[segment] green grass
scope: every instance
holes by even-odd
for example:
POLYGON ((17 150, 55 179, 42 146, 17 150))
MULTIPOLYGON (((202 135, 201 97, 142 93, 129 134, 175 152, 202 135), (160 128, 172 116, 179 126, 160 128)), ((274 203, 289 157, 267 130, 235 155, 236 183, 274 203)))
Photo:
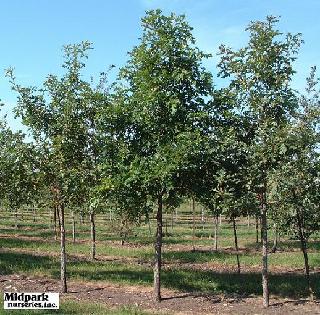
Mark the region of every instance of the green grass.
MULTIPOLYGON (((168 235, 164 237, 163 258, 164 262, 169 264, 163 269, 162 283, 164 287, 186 292, 196 292, 202 294, 227 293, 238 293, 244 295, 261 295, 261 274, 256 272, 237 274, 232 272, 236 265, 236 257, 233 248, 233 229, 225 220, 219 229, 218 244, 221 249, 216 252, 210 250, 213 244, 212 233, 212 221, 207 221, 204 230, 198 219, 195 240, 192 236, 192 220, 186 220, 187 212, 179 211, 180 221, 176 222, 172 230, 168 216, 168 235), (191 264, 204 265, 208 264, 224 266, 219 269, 191 268, 191 264), (191 251, 193 243, 197 250, 191 251)), ((97 261, 69 258, 67 269, 69 279, 89 281, 106 281, 123 284, 151 286, 153 282, 153 275, 151 263, 154 255, 153 238, 146 223, 135 227, 127 239, 131 246, 119 246, 120 238, 108 219, 98 216, 97 225, 97 261), (105 256, 106 260, 101 260, 98 256, 105 256), (115 255, 118 259, 114 260, 115 255)), ((5 253, 0 253, 0 273, 4 274, 19 273, 24 273, 32 275, 43 275, 57 279, 60 277, 59 254, 60 247, 59 242, 53 240, 53 233, 48 224, 41 222, 34 223, 31 218, 22 222, 18 230, 14 230, 14 221, 9 218, 0 222, 0 234, 10 234, 13 238, 0 238, 0 247, 9 250, 5 253), (10 252, 10 249, 25 249, 29 253, 10 252), (33 236, 41 238, 40 240, 20 239, 23 237, 33 236), (56 253, 57 257, 48 254, 56 253)), ((281 251, 269 255, 269 268, 281 267, 282 273, 270 275, 270 293, 280 296, 294 298, 307 297, 306 281, 302 273, 285 273, 291 269, 303 269, 304 264, 303 257, 299 249, 299 241, 282 238, 280 245, 281 251)), ((253 224, 248 228, 244 219, 238 223, 238 236, 240 249, 247 249, 240 253, 240 261, 244 271, 249 270, 259 270, 261 263, 260 245, 255 243, 255 228, 253 224)), ((67 252, 70 256, 79 254, 89 258, 90 248, 90 227, 88 223, 77 225, 77 237, 81 242, 71 243, 70 216, 67 220, 67 252)), ((320 267, 320 247, 319 234, 309 244, 309 261, 311 268, 320 267)), ((317 296, 320 297, 320 273, 315 273, 312 277, 317 296)), ((152 235, 155 231, 155 222, 151 222, 152 235)), ((269 240, 272 241, 272 230, 269 230, 269 240)))
MULTIPOLYGON (((58 254, 60 249, 60 245, 59 241, 50 240, 42 239, 44 240, 39 240, 12 238, 0 238, 0 247, 14 249, 23 249, 32 251, 36 253, 51 253, 53 252, 58 254)), ((103 244, 97 244, 97 255, 113 256, 126 257, 133 258, 138 257, 142 259, 148 259, 153 257, 153 250, 152 246, 147 247, 149 248, 133 247, 128 248, 124 246, 119 248, 116 244, 105 243, 103 244)), ((74 244, 71 242, 67 242, 66 247, 68 254, 80 254, 89 256, 90 250, 90 243, 78 243, 74 244)))
MULTIPOLYGON (((164 261, 171 262, 194 263, 201 263, 212 262, 233 267, 236 261, 235 254, 222 251, 217 252, 206 250, 187 251, 185 250, 174 251, 174 250, 167 251, 164 245, 163 255, 164 261)), ((116 244, 100 244, 97 244, 97 258, 99 255, 108 256, 113 256, 127 258, 132 258, 151 262, 153 258, 153 245, 138 247, 134 247, 116 246, 116 244)), ((49 240, 30 240, 15 238, 2 238, 0 241, 0 246, 4 248, 10 248, 30 250, 36 253, 54 253, 59 254, 60 246, 59 241, 49 240)), ((292 268, 302 268, 304 263, 302 253, 298 250, 289 252, 279 252, 269 255, 269 263, 270 267, 277 266, 292 268)), ((260 251, 252 251, 240 254, 240 262, 247 266, 255 266, 260 265, 261 261, 260 251)), ((81 254, 89 258, 90 248, 90 243, 79 243, 73 244, 69 242, 67 245, 67 253, 71 255, 81 254)), ((311 267, 316 267, 320 266, 317 252, 309 252, 309 262, 311 267)), ((284 246, 289 248, 288 241, 284 246)), ((314 249, 319 245, 316 242, 314 249)))
MULTIPOLYGON (((186 292, 209 293, 241 293, 245 295, 256 295, 261 294, 261 288, 260 283, 261 277, 260 273, 251 273, 239 274, 228 272, 217 272, 202 270, 196 270, 188 268, 173 268, 164 270, 162 280, 164 287, 170 288, 186 292)), ((107 281, 117 283, 136 285, 138 284, 148 286, 152 285, 153 279, 152 267, 114 262, 82 262, 70 262, 68 265, 68 279, 88 281, 107 281)), ((0 269, 2 273, 7 274, 16 273, 16 272, 40 275, 44 275, 58 279, 60 275, 59 270, 59 261, 46 256, 39 256, 27 254, 13 253, 0 253, 0 269)), ((274 294, 290 298, 307 297, 307 292, 306 282, 303 275, 293 274, 277 274, 270 276, 270 291, 274 294)), ((316 274, 313 278, 313 282, 316 287, 316 295, 320 297, 320 275, 316 274)))

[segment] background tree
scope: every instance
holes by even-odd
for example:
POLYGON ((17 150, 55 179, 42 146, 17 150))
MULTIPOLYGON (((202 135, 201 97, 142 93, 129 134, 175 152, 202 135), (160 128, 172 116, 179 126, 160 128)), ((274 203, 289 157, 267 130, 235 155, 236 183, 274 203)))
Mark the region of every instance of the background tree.
POLYGON ((236 97, 238 104, 238 111, 251 118, 254 137, 249 147, 253 162, 252 187, 259 196, 260 201, 262 225, 262 247, 263 265, 262 270, 263 304, 267 307, 269 303, 267 256, 267 175, 277 164, 275 157, 278 156, 279 147, 274 144, 280 129, 285 126, 297 105, 295 96, 290 84, 294 72, 293 65, 301 40, 300 34, 294 35, 289 33, 284 36, 274 27, 279 20, 275 17, 269 16, 265 21, 251 22, 247 29, 250 35, 248 45, 236 51, 223 45, 220 48, 220 77, 230 77, 230 93, 236 97))
POLYGON ((18 228, 18 211, 21 206, 30 203, 37 190, 38 175, 39 169, 37 169, 37 153, 34 146, 32 144, 25 142, 25 135, 21 132, 15 132, 11 131, 4 121, 0 121, 0 169, 1 193, 2 199, 10 210, 14 212, 15 218, 15 227, 18 228))
POLYGON ((60 78, 54 75, 49 75, 41 88, 29 87, 23 87, 17 84, 12 69, 8 70, 7 74, 10 78, 12 87, 18 94, 18 104, 15 112, 21 117, 23 122, 31 131, 35 142, 47 151, 42 165, 48 180, 54 201, 58 207, 59 213, 61 252, 61 292, 67 292, 65 240, 65 226, 64 217, 65 207, 72 204, 71 200, 79 195, 79 191, 84 186, 80 184, 87 179, 87 173, 92 171, 90 164, 92 153, 92 124, 93 116, 96 112, 94 95, 91 86, 81 78, 81 71, 85 66, 84 62, 91 47, 90 42, 84 42, 80 44, 64 46, 65 58, 63 66, 66 70, 65 74, 60 78))
POLYGON ((271 174, 271 198, 274 203, 274 207, 278 209, 275 217, 285 231, 298 237, 301 245, 301 250, 304 256, 305 272, 310 298, 313 299, 314 291, 310 280, 307 248, 308 240, 313 233, 319 231, 320 227, 320 198, 320 155, 319 151, 320 139, 319 127, 320 125, 320 94, 318 88, 319 81, 315 76, 315 68, 312 68, 311 74, 307 81, 308 85, 306 90, 307 94, 300 97, 299 102, 299 111, 292 122, 288 127, 286 136, 283 141, 281 149, 287 154, 287 160, 282 163, 278 170, 271 174))

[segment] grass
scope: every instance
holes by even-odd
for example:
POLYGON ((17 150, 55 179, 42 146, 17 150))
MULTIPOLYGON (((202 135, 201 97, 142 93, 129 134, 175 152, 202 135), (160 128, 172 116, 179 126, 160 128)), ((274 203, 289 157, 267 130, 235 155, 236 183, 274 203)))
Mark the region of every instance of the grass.
MULTIPOLYGON (((207 222, 203 229, 199 217, 197 222, 196 237, 192 238, 192 221, 187 219, 187 212, 179 211, 180 218, 171 230, 169 215, 168 220, 167 234, 164 238, 163 259, 166 264, 162 274, 162 283, 164 287, 181 291, 205 294, 240 294, 244 296, 261 295, 261 275, 258 271, 261 264, 260 245, 255 243, 256 234, 254 224, 248 228, 244 219, 238 223, 238 233, 239 245, 242 250, 240 254, 240 261, 244 271, 251 271, 241 274, 235 274, 236 259, 233 247, 233 229, 225 220, 219 229, 218 244, 221 249, 216 252, 209 249, 213 246, 211 220, 207 222), (207 264, 211 264, 210 271, 205 268, 207 264), (191 251, 193 243, 197 250, 191 251), (198 268, 191 268, 196 264, 198 268)), ((81 260, 69 256, 67 269, 68 279, 87 281, 105 281, 122 284, 151 286, 153 282, 152 262, 154 254, 153 243, 153 236, 155 229, 155 221, 151 223, 152 236, 146 224, 135 227, 127 240, 128 246, 120 246, 120 238, 114 230, 109 219, 98 215, 97 226, 97 261, 91 261, 83 258, 90 256, 90 227, 88 223, 77 225, 77 242, 72 245, 70 218, 67 218, 67 254, 72 255, 83 255, 81 260)), ((58 241, 54 241, 51 225, 33 221, 31 217, 21 222, 19 230, 15 230, 12 218, 3 219, 0 223, 0 234, 13 235, 9 238, 0 238, 0 245, 4 250, 0 255, 0 274, 22 273, 32 275, 39 275, 59 279, 60 275, 59 254, 60 246, 58 241), (32 236, 40 239, 27 238, 32 236), (25 253, 19 252, 23 248, 25 253)), ((308 292, 304 275, 300 272, 285 272, 294 269, 303 269, 303 257, 299 249, 299 241, 282 238, 280 245, 281 251, 269 255, 269 265, 271 269, 281 268, 282 273, 270 274, 270 292, 278 296, 292 298, 306 297, 308 292)), ((80 309, 87 314, 145 314, 137 309, 121 309, 110 312, 101 305, 95 306, 64 300, 59 314, 79 314, 80 309)), ((309 243, 309 262, 312 269, 320 266, 320 247, 319 234, 309 243)), ((316 273, 311 276, 316 295, 320 298, 320 274, 316 273)), ((268 236, 271 241, 273 236, 271 229, 268 236)))
MULTIPOLYGON (((211 293, 237 293, 247 295, 256 295, 261 294, 261 286, 259 285, 261 278, 260 273, 250 273, 238 274, 230 272, 217 272, 202 270, 197 270, 190 268, 171 268, 163 271, 162 283, 165 287, 186 292, 194 292, 206 294, 211 293)), ((68 275, 69 279, 86 281, 105 281, 133 285, 141 285, 148 286, 152 285, 153 279, 152 267, 114 262, 89 262, 78 261, 68 263, 68 275)), ((59 261, 46 256, 38 256, 29 254, 11 253, 0 253, 0 269, 3 274, 20 273, 26 273, 45 276, 59 279, 60 274, 59 261)), ((307 293, 306 281, 303 275, 291 273, 293 274, 275 274, 270 276, 270 290, 272 293, 280 296, 293 298, 306 297, 307 293)), ((316 286, 316 295, 320 297, 320 275, 316 274, 313 278, 313 282, 316 286)))
MULTIPOLYGON (((174 263, 174 262, 187 263, 211 263, 221 264, 232 267, 235 265, 236 259, 234 252, 220 251, 216 252, 208 250, 198 250, 194 251, 188 250, 167 250, 164 245, 163 257, 165 262, 174 263)), ((126 247, 108 243, 105 244, 97 243, 97 257, 102 256, 106 256, 140 260, 151 262, 153 258, 153 245, 138 247, 126 247)), ((29 250, 35 253, 56 253, 58 256, 60 247, 59 242, 51 240, 49 241, 45 239, 39 240, 12 238, 1 238, 0 245, 4 248, 29 250)), ((304 263, 302 253, 298 250, 289 252, 278 252, 269 255, 269 264, 270 268, 279 266, 291 268, 302 268, 304 263)), ((251 251, 240 253, 240 260, 243 265, 248 266, 255 266, 260 265, 261 261, 260 251, 251 251)), ((67 254, 74 255, 80 254, 89 257, 90 247, 90 243, 79 243, 73 244, 69 242, 67 245, 67 254)), ((317 252, 309 252, 309 262, 311 267, 316 267, 320 266, 317 252)), ((289 248, 288 242, 284 245, 289 248)))
POLYGON ((38 314, 45 315, 49 314, 78 315, 133 315, 151 315, 151 313, 146 312, 138 308, 134 307, 109 308, 104 305, 100 303, 89 303, 70 300, 66 300, 61 302, 59 310, 3 310, 3 302, 1 299, 0 308, 0 315, 29 315, 38 314))

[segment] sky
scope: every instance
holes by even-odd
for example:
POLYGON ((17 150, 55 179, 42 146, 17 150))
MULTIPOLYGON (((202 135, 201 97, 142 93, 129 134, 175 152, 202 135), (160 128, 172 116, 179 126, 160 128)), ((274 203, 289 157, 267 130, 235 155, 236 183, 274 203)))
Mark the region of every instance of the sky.
POLYGON ((94 48, 90 53, 85 73, 96 76, 102 71, 106 71, 111 64, 116 65, 116 69, 124 65, 128 58, 127 54, 139 41, 141 33, 140 20, 147 10, 159 8, 166 14, 173 12, 186 15, 186 19, 194 29, 193 33, 198 47, 208 53, 213 53, 213 58, 205 62, 205 66, 216 75, 217 53, 220 44, 225 44, 236 49, 245 45, 249 35, 244 31, 249 22, 255 20, 263 20, 268 15, 280 16, 279 28, 281 32, 301 33, 305 42, 301 48, 298 59, 295 64, 296 73, 293 84, 296 89, 302 90, 311 66, 320 64, 320 23, 319 18, 320 0, 160 0, 25 0, 2 0, 0 4, 0 98, 3 103, 2 114, 7 114, 8 123, 15 130, 22 128, 20 122, 13 117, 12 110, 16 102, 16 94, 11 90, 7 78, 3 75, 8 67, 14 67, 17 81, 24 85, 40 86, 48 74, 61 74, 62 50, 63 45, 77 43, 83 40, 88 40, 93 43, 94 48))

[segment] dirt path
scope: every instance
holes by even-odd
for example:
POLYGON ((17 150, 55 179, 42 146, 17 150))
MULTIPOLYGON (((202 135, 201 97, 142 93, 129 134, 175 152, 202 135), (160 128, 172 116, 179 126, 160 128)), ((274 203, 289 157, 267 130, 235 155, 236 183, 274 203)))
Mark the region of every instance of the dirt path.
MULTIPOLYGON (((164 314, 237 314, 285 314, 320 314, 320 302, 316 303, 312 303, 305 300, 295 301, 284 299, 272 298, 270 308, 266 310, 261 307, 262 302, 260 297, 256 297, 242 298, 236 295, 230 296, 217 295, 199 296, 191 294, 186 294, 165 289, 163 291, 163 296, 164 300, 159 304, 152 301, 152 289, 140 286, 132 286, 116 285, 104 282, 97 282, 93 283, 89 282, 69 281, 69 293, 61 295, 62 300, 70 299, 79 301, 98 302, 103 303, 111 308, 128 305, 133 305, 145 310, 153 312, 160 312, 164 314)), ((59 292, 59 282, 53 279, 32 277, 20 274, 14 274, 12 275, 0 275, 0 290, 11 292, 46 292, 50 291, 59 292)))

